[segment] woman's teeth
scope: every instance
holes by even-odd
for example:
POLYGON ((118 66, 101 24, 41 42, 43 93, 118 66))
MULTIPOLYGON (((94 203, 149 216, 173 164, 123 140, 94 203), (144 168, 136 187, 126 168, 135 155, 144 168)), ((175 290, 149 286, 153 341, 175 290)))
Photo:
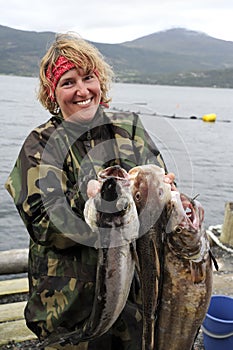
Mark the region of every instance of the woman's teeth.
POLYGON ((83 101, 77 102, 76 103, 76 104, 81 105, 85 105, 91 102, 91 99, 88 99, 83 101))

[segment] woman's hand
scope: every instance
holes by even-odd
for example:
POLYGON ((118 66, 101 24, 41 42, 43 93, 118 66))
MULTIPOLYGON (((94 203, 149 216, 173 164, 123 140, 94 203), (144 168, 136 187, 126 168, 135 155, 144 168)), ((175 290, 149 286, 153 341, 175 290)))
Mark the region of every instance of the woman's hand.
POLYGON ((95 197, 98 192, 100 192, 100 182, 96 180, 93 180, 93 179, 89 181, 87 185, 87 195, 90 199, 90 197, 95 197))
POLYGON ((164 180, 167 183, 171 185, 171 190, 174 191, 178 191, 174 183, 175 178, 175 174, 173 173, 169 173, 165 175, 164 180))

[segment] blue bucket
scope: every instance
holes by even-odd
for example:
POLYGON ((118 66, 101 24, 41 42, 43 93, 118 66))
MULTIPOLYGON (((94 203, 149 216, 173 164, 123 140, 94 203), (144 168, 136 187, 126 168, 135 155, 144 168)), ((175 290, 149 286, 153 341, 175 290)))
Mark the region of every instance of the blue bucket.
POLYGON ((233 298, 228 296, 219 295, 215 295, 211 297, 210 304, 204 321, 202 327, 203 334, 204 338, 204 342, 205 350, 233 350, 233 298))

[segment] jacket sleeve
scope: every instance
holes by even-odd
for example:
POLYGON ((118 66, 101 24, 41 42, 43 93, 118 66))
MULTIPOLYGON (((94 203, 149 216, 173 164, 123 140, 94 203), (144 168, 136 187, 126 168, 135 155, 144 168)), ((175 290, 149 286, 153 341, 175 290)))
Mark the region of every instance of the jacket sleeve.
POLYGON ((44 246, 52 246, 60 249, 64 249, 79 243, 93 246, 95 241, 93 234, 84 220, 83 216, 84 200, 76 184, 69 178, 68 173, 64 168, 68 152, 63 150, 64 146, 58 138, 48 143, 45 137, 40 133, 34 130, 25 141, 15 165, 7 181, 5 186, 12 197, 20 215, 33 241, 44 246))

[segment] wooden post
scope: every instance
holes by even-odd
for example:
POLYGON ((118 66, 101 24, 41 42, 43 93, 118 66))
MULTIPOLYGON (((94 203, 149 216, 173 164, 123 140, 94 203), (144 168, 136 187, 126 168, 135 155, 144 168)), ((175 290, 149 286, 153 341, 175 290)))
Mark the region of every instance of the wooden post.
POLYGON ((225 208, 224 223, 223 221, 222 231, 220 237, 220 241, 225 244, 227 244, 231 246, 233 246, 233 202, 228 202, 227 204, 226 202, 225 208))
POLYGON ((26 272, 28 271, 28 249, 12 249, 14 250, 5 251, 1 251, 0 254, 0 275, 3 274, 14 274, 26 272))

